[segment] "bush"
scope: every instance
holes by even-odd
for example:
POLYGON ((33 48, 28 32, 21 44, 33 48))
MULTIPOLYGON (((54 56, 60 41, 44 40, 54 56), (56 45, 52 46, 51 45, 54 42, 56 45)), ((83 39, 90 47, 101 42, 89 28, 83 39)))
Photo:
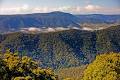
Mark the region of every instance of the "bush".
POLYGON ((6 53, 0 55, 0 79, 3 80, 57 80, 56 76, 55 75, 51 69, 43 69, 39 67, 37 62, 32 60, 33 59, 26 56, 20 57, 16 54, 18 53, 14 53, 14 54, 10 52, 6 52, 6 53))
POLYGON ((95 61, 92 62, 94 63, 89 64, 87 68, 84 72, 84 75, 83 80, 120 80, 120 54, 119 53, 115 53, 111 52, 111 53, 104 54, 97 56, 95 61))

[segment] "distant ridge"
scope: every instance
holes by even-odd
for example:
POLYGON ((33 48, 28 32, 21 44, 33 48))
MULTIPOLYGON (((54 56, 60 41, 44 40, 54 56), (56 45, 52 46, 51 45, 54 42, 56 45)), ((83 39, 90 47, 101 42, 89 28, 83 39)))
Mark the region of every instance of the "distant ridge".
POLYGON ((81 28, 80 24, 81 25, 83 23, 92 23, 97 24, 95 23, 99 24, 104 23, 110 24, 108 23, 120 23, 120 15, 103 15, 99 14, 83 15, 75 15, 68 13, 61 12, 59 11, 54 11, 56 12, 45 13, 41 13, 25 14, 9 15, 0 15, 0 32, 12 31, 16 31, 22 28, 27 28, 34 27, 38 28, 47 27, 53 27, 51 28, 62 27, 66 28, 69 27, 76 27, 81 28))

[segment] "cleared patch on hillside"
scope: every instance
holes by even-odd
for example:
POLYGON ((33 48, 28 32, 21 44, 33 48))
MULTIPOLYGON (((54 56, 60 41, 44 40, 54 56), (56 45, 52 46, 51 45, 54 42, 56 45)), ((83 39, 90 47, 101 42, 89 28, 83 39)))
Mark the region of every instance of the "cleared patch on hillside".
POLYGON ((63 79, 69 78, 73 80, 78 80, 82 79, 84 70, 86 69, 87 65, 82 65, 84 66, 76 67, 66 68, 58 70, 58 72, 55 72, 60 76, 58 76, 60 80, 63 79))

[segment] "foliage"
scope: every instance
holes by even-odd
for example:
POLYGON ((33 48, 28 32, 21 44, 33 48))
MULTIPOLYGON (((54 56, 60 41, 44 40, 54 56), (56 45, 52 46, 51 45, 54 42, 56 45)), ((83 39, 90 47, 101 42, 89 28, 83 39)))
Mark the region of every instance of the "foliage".
POLYGON ((69 80, 81 80, 83 76, 83 73, 86 67, 86 65, 82 65, 84 66, 77 67, 73 67, 60 69, 56 71, 56 75, 57 73, 60 80, 62 80, 60 79, 69 80))
POLYGON ((111 52, 111 53, 104 54, 97 56, 95 61, 92 62, 94 63, 89 64, 89 65, 85 71, 84 70, 84 75, 83 80, 120 80, 120 54, 119 53, 115 53, 111 52))
POLYGON ((6 34, 0 35, 0 45, 1 49, 11 49, 14 53, 14 49, 15 50, 19 51, 20 55, 22 54, 22 56, 25 55, 32 57, 32 58, 37 60, 42 63, 40 65, 40 66, 45 67, 50 67, 54 69, 66 68, 71 67, 79 66, 83 64, 87 64, 94 60, 96 55, 99 53, 111 52, 120 52, 120 25, 116 26, 113 26, 103 30, 93 31, 71 30, 61 31, 56 32, 42 33, 33 34, 29 33, 21 33, 19 32, 6 34))
POLYGON ((74 80, 70 78, 65 78, 67 79, 63 79, 66 80, 74 80))
POLYGON ((40 68, 37 62, 32 60, 32 58, 26 56, 20 57, 15 53, 14 54, 8 51, 7 50, 4 54, 2 53, 1 52, 0 59, 0 79, 3 80, 57 80, 57 76, 55 75, 51 69, 44 69, 40 68))
POLYGON ((33 79, 29 76, 25 76, 27 77, 15 77, 14 80, 31 80, 33 79))

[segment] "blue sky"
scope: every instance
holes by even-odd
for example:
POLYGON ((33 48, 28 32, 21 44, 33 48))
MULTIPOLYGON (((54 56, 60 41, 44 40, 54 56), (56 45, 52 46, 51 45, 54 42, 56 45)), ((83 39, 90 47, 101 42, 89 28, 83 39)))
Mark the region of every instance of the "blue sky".
POLYGON ((54 11, 60 11, 67 12, 75 14, 120 14, 120 0, 0 0, 0 14, 18 14, 35 13, 42 13, 54 11))

